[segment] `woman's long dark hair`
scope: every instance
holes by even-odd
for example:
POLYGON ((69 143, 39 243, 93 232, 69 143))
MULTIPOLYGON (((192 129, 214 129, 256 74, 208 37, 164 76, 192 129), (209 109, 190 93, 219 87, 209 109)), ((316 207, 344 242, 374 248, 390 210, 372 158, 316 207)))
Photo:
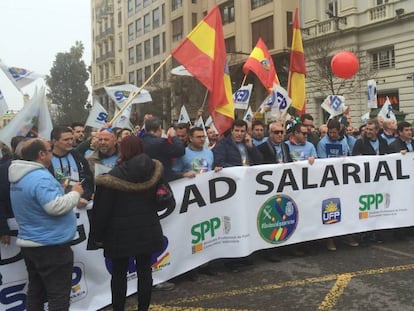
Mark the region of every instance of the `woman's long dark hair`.
POLYGON ((144 150, 143 143, 141 139, 135 136, 128 136, 123 138, 120 144, 120 157, 118 160, 118 164, 119 164, 132 158, 135 156, 140 154, 144 152, 144 150))

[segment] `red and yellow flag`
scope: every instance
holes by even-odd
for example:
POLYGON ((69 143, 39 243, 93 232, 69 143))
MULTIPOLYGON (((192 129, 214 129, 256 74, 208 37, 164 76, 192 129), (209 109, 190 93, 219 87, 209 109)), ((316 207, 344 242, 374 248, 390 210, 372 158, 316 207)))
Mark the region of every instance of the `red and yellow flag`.
POLYGON ((261 37, 259 37, 258 42, 243 66, 243 71, 246 76, 251 70, 257 76, 265 88, 270 92, 272 92, 273 83, 280 84, 273 61, 266 46, 261 37))
POLYGON ((289 96, 292 100, 291 106, 297 110, 302 111, 304 107, 305 103, 306 96, 305 85, 306 69, 304 53, 300 28, 298 12, 298 8, 296 8, 295 13, 293 29, 293 33, 291 53, 290 58, 289 78, 288 85, 288 92, 289 96))
POLYGON ((216 5, 205 17, 172 52, 172 56, 180 63, 196 78, 208 89, 209 93, 208 107, 215 126, 221 134, 231 127, 234 119, 234 103, 232 93, 231 82, 227 65, 225 44, 221 17, 219 8, 216 5))

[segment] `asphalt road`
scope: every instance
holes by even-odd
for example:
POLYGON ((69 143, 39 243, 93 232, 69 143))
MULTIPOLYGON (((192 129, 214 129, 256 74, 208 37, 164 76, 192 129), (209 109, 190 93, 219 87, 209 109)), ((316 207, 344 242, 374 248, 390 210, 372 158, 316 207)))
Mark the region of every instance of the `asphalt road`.
MULTIPOLYGON (((303 256, 293 256, 288 248, 278 248, 279 262, 270 262, 264 259, 263 253, 256 253, 249 257, 253 264, 242 268, 237 272, 230 271, 223 265, 223 261, 215 261, 211 266, 218 274, 214 276, 199 274, 195 280, 185 276, 174 279, 177 288, 168 292, 154 291, 150 311, 177 311, 181 310, 198 311, 207 311, 220 310, 225 311, 258 310, 263 311, 276 310, 280 311, 301 310, 349 310, 414 311, 414 237, 410 236, 404 241, 394 239, 390 231, 386 231, 384 243, 375 243, 367 246, 351 247, 337 241, 337 251, 328 251, 322 242, 314 242, 307 246, 309 252, 303 256)), ((135 294, 128 298, 128 311, 137 310, 135 294)), ((103 310, 112 310, 108 307, 103 310)))

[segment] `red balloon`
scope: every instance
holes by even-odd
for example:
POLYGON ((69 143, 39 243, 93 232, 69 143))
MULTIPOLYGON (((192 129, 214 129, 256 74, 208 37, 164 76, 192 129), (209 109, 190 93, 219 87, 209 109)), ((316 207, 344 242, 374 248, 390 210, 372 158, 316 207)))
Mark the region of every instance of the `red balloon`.
POLYGON ((351 52, 347 51, 343 51, 338 53, 332 58, 331 63, 331 67, 333 74, 339 78, 345 79, 349 79, 357 73, 359 69, 359 61, 355 54, 351 52))

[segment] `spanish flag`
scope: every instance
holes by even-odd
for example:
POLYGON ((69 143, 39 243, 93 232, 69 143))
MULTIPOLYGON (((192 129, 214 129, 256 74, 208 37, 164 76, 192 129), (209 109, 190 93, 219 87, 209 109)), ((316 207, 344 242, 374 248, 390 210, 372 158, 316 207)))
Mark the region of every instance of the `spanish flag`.
POLYGON ((272 92, 273 83, 280 84, 273 61, 266 46, 261 37, 259 37, 258 42, 243 66, 243 71, 246 76, 251 70, 257 76, 265 88, 270 92, 272 92))
POLYGON ((172 56, 180 63, 196 78, 207 88, 209 92, 208 107, 215 126, 221 134, 231 127, 234 119, 234 103, 232 93, 231 82, 227 63, 221 16, 218 6, 215 6, 205 17, 172 52, 172 56))
POLYGON ((296 8, 295 13, 293 29, 293 33, 291 53, 290 58, 289 78, 288 85, 288 92, 289 96, 292 100, 291 106, 299 112, 304 110, 306 96, 305 85, 306 67, 303 47, 301 33, 299 23, 298 8, 296 8))

